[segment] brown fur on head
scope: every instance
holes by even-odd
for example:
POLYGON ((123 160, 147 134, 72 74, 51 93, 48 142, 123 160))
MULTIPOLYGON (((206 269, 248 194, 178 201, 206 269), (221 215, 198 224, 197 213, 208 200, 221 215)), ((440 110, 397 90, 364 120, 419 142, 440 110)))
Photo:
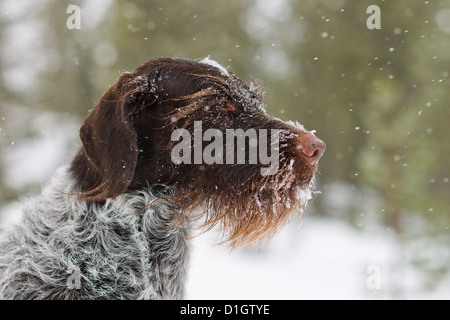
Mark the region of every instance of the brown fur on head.
POLYGON ((132 72, 121 75, 114 85, 107 90, 83 123, 80 132, 83 148, 73 161, 72 170, 82 191, 81 199, 100 202, 125 192, 160 184, 175 186, 178 193, 174 200, 175 208, 174 213, 179 215, 179 222, 202 218, 207 229, 221 223, 224 231, 224 241, 235 247, 249 245, 272 235, 296 213, 302 214, 310 196, 318 161, 326 146, 303 127, 286 123, 268 116, 263 108, 262 91, 259 86, 246 84, 234 75, 212 64, 179 59, 154 59, 142 65, 132 72), (261 175, 262 164, 251 164, 248 160, 242 164, 175 164, 170 157, 174 142, 171 138, 174 130, 184 128, 193 134, 195 121, 202 121, 202 132, 212 129, 220 130, 226 136, 226 129, 254 129, 279 130, 279 169, 274 175, 261 175), (305 140, 315 147, 311 151, 304 148, 305 140), (205 207, 200 212, 193 210, 198 207, 205 207))

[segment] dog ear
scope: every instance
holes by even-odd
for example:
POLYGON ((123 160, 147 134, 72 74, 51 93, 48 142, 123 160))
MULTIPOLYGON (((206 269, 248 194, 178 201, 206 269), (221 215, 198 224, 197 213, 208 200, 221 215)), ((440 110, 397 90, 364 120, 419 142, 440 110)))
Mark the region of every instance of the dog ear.
POLYGON ((87 170, 92 172, 86 172, 91 178, 89 189, 82 193, 83 200, 102 201, 116 196, 126 191, 133 178, 136 167, 138 155, 137 136, 134 124, 141 109, 154 102, 154 94, 150 92, 147 78, 140 76, 134 76, 130 74, 123 74, 101 97, 85 120, 80 130, 80 136, 83 146, 83 152, 87 160, 87 170))

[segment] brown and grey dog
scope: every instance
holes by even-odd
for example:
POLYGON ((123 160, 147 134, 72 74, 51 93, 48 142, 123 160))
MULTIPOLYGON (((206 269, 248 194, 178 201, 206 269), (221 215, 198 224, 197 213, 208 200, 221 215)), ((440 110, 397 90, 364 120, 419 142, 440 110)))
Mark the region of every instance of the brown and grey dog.
POLYGON ((8 234, 0 245, 0 297, 6 299, 182 299, 187 256, 187 239, 195 221, 199 221, 205 231, 219 224, 223 233, 223 242, 234 248, 255 244, 271 236, 296 214, 302 215, 311 194, 318 164, 326 145, 312 133, 307 131, 300 124, 286 123, 265 113, 261 88, 256 84, 248 85, 212 60, 195 61, 163 58, 149 61, 130 73, 123 74, 103 95, 85 120, 80 130, 83 147, 69 164, 60 168, 40 196, 29 200, 25 205, 23 221, 8 234))

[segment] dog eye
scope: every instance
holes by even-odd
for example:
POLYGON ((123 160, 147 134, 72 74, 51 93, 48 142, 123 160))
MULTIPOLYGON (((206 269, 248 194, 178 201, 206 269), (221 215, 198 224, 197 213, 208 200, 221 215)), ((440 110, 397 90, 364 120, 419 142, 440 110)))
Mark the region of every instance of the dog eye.
POLYGON ((228 102, 220 104, 220 109, 223 111, 235 111, 236 109, 236 104, 233 102, 228 102))

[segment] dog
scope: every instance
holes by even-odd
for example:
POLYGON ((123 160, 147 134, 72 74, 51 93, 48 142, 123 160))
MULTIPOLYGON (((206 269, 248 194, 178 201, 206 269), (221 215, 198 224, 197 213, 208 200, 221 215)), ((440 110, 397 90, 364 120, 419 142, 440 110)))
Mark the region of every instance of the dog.
POLYGON ((268 115, 265 111, 262 86, 258 83, 246 83, 213 60, 194 61, 177 58, 158 58, 146 62, 130 73, 123 73, 101 97, 84 121, 80 129, 81 149, 68 164, 59 168, 41 194, 25 202, 23 221, 7 234, 0 246, 0 298, 5 299, 182 299, 188 258, 187 238, 191 236, 193 226, 199 224, 203 232, 218 226, 222 232, 222 243, 233 248, 251 246, 271 237, 296 214, 303 216, 306 205, 312 195, 318 163, 326 148, 325 143, 298 123, 282 121, 268 115))

